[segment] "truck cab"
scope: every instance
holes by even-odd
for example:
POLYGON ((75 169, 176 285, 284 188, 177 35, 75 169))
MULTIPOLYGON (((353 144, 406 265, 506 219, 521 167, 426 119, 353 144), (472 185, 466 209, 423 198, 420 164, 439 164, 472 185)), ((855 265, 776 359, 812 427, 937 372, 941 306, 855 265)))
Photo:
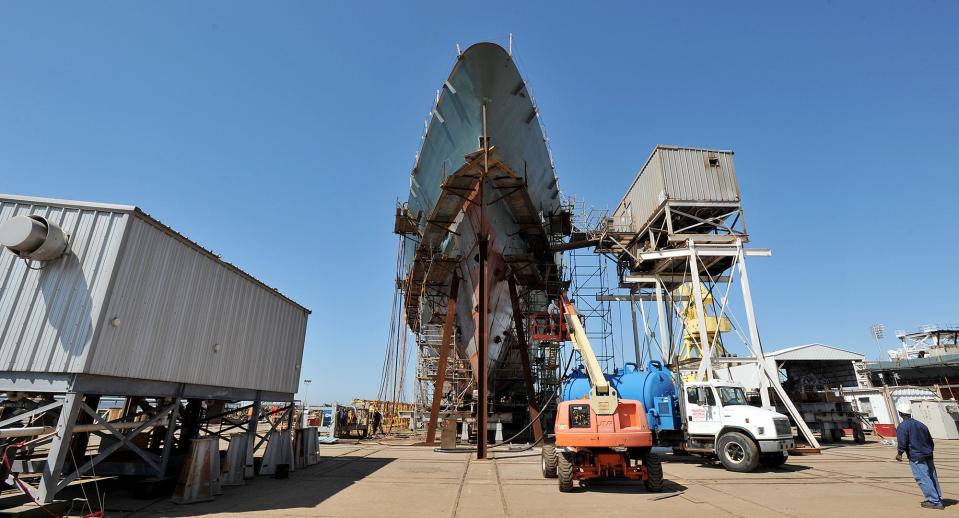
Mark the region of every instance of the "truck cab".
POLYGON ((782 465, 787 459, 789 450, 795 447, 791 426, 787 416, 773 411, 748 405, 745 388, 739 383, 720 380, 682 383, 680 396, 683 402, 680 406, 686 426, 686 443, 684 448, 688 453, 716 455, 727 470, 743 472, 753 471, 759 464, 770 467, 782 465))

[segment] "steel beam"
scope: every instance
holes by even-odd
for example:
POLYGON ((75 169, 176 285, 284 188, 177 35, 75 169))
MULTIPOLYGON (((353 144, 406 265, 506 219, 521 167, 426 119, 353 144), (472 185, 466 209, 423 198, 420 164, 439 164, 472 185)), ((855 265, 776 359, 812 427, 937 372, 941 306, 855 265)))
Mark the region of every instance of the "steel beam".
MULTIPOLYGON (((639 338, 639 332, 637 318, 637 304, 633 294, 630 297, 630 304, 632 323, 634 348, 635 360, 637 368, 641 368, 643 364, 642 359, 641 348, 639 338)), ((644 321, 644 330, 646 326, 645 319, 644 321)))
POLYGON ((487 107, 485 101, 482 106, 483 128, 483 169, 478 181, 479 229, 477 242, 479 246, 478 283, 479 309, 477 332, 478 373, 477 380, 479 399, 477 406, 477 459, 486 459, 487 455, 488 382, 487 375, 488 366, 487 321, 488 302, 487 297, 487 269, 486 265, 488 249, 488 238, 485 217, 485 205, 484 198, 486 177, 489 173, 489 141, 487 123, 487 107))
MULTIPOLYGON (((129 435, 124 435, 110 423, 101 417, 96 412, 83 402, 81 409, 98 424, 103 427, 118 440, 121 444, 126 443, 126 447, 132 451, 153 468, 156 472, 160 472, 160 459, 155 455, 128 441, 140 431, 131 432, 129 435)), ((169 405, 166 409, 160 410, 149 421, 154 422, 159 420, 158 418, 168 410, 172 411, 174 405, 169 405)), ((141 426, 136 429, 141 431, 145 429, 141 426)))
POLYGON ((478 371, 477 380, 479 399, 477 406, 477 459, 487 459, 487 439, 488 399, 488 385, 487 372, 488 368, 487 317, 488 306, 487 295, 487 270, 486 265, 488 242, 485 235, 481 234, 479 248, 479 263, 478 267, 479 287, 479 293, 477 337, 477 361, 478 371))
MULTIPOLYGON (((87 374, 66 374, 0 371, 0 392, 23 392, 60 394, 70 392, 90 394, 125 396, 158 397, 181 397, 185 399, 207 399, 237 401, 248 401, 256 398, 257 389, 212 386, 180 383, 87 374)), ((293 400, 293 394, 285 392, 259 391, 263 401, 289 402, 293 400)))
MULTIPOLYGON (((667 274, 659 275, 625 274, 622 279, 622 284, 649 284, 666 283, 671 284, 689 282, 690 280, 688 276, 667 274)), ((727 275, 723 275, 715 277, 715 282, 727 282, 731 278, 727 275)), ((674 300, 680 300, 678 297, 674 300)))
POLYGON ((16 415, 4 420, 0 421, 0 429, 4 428, 12 424, 20 422, 28 418, 57 408, 63 405, 63 401, 56 401, 34 409, 27 412, 16 415))
POLYGON ((74 426, 81 410, 83 393, 67 393, 64 398, 55 432, 56 438, 51 444, 46 464, 42 473, 40 484, 37 491, 37 501, 41 504, 51 503, 57 491, 67 453, 69 449, 74 426))
MULTIPOLYGON (((63 478, 56 487, 58 491, 64 488, 94 466, 100 463, 115 451, 124 446, 133 447, 130 440, 141 433, 145 430, 152 427, 162 419, 166 417, 169 411, 172 410, 172 405, 160 409, 153 417, 148 420, 143 422, 136 428, 126 435, 115 433, 121 439, 107 447, 101 449, 98 455, 91 459, 82 466, 63 478)), ((156 468, 155 462, 147 462, 156 468)), ((140 455, 146 461, 147 457, 140 455)))
MULTIPOLYGON (((672 337, 667 334, 665 311, 665 307, 663 297, 663 293, 664 289, 661 282, 657 279, 655 283, 655 298, 657 310, 658 325, 660 333, 659 340, 661 351, 661 358, 664 363, 669 364, 673 361, 670 357, 670 353, 672 341, 672 337)), ((681 398, 685 396, 681 395, 681 398)))
POLYGON ((539 419, 539 404, 536 396, 529 355, 529 345, 526 338, 526 330, 523 320, 522 309, 520 305, 514 277, 508 276, 508 286, 513 312, 516 341, 521 362, 524 383, 528 400, 528 406, 534 437, 534 444, 541 442, 543 434, 542 425, 539 419))
POLYGON ((794 405, 780 383, 778 370, 769 364, 766 360, 763 352, 755 316, 746 266, 745 254, 740 242, 739 249, 739 269, 740 281, 750 335, 751 348, 759 368, 764 376, 760 377, 760 395, 764 406, 770 406, 769 396, 767 388, 772 388, 796 424, 797 428, 811 447, 818 449, 820 445, 807 425, 802 415, 794 405))
MULTIPOLYGON (((647 294, 637 294, 633 295, 595 295, 597 301, 622 302, 645 302, 656 301, 657 299, 655 295, 647 294)), ((673 301, 687 301, 688 297, 674 297, 673 301)), ((655 280, 650 281, 655 283, 655 280)))
POLYGON ((172 453, 174 438, 180 407, 180 398, 176 397, 173 401, 173 406, 171 410, 167 428, 165 431, 162 449, 162 454, 159 472, 157 476, 164 477, 168 468, 170 457, 172 453))
POLYGON ((78 429, 83 426, 93 424, 95 420, 98 420, 99 416, 95 416, 89 412, 89 407, 98 408, 101 396, 93 394, 87 394, 83 400, 81 408, 85 413, 80 413, 74 427, 74 435, 71 440, 70 450, 70 457, 65 464, 74 469, 78 467, 75 463, 85 457, 91 432, 80 432, 78 429))
POLYGON ((701 361, 698 374, 696 379, 710 381, 713 377, 711 362, 711 345, 708 336, 706 321, 706 314, 704 306, 702 289, 699 274, 699 269, 698 250, 693 242, 689 242, 689 261, 692 284, 693 296, 697 313, 697 319, 699 335, 699 344, 701 361))
MULTIPOLYGON (((256 433, 261 407, 260 393, 258 392, 253 402, 251 412, 251 417, 246 432, 246 439, 247 443, 245 464, 244 471, 244 478, 249 479, 255 475, 254 453, 255 454, 257 434, 256 433)), ((334 422, 336 420, 334 415, 334 422)))
POLYGON ((441 408, 441 403, 443 395, 443 389, 446 379, 446 373, 449 357, 452 351, 459 283, 459 276, 453 275, 451 283, 449 300, 447 304, 446 315, 444 321, 442 340, 440 347, 437 369, 437 377, 435 381, 432 401, 426 436, 426 444, 431 445, 435 443, 436 428, 441 408))
MULTIPOLYGON (((692 254, 692 249, 677 249, 675 250, 668 250, 644 252, 638 254, 640 261, 656 261, 671 258, 681 258, 688 257, 692 254)), ((701 257, 735 257, 739 255, 739 251, 725 247, 708 248, 708 247, 696 250, 696 254, 701 257)), ((747 256, 760 256, 767 257, 772 255, 770 249, 766 248, 757 248, 755 249, 742 250, 742 253, 747 256)))

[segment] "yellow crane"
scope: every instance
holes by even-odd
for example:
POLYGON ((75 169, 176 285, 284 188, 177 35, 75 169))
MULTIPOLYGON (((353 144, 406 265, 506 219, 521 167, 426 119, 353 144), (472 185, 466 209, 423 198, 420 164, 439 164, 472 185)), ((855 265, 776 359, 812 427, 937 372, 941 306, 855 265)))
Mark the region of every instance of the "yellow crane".
MULTIPOLYGON (((674 290, 675 300, 684 301, 678 304, 678 310, 684 325, 683 342, 677 354, 677 360, 681 364, 691 360, 702 358, 702 346, 703 340, 700 336, 699 317, 696 306, 692 301, 694 297, 692 283, 685 283, 674 290)), ((714 302, 713 295, 704 287, 700 287, 706 315, 703 318, 706 330, 706 343, 710 344, 713 358, 727 355, 721 340, 717 335, 727 332, 732 331, 732 322, 724 315, 717 315, 710 309, 714 302)))

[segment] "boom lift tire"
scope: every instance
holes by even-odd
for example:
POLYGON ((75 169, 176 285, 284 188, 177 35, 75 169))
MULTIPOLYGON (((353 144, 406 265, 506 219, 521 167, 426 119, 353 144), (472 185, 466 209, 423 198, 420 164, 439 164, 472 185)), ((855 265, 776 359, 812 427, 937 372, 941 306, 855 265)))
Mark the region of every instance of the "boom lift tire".
POLYGON ((783 452, 777 452, 773 453, 760 454, 760 464, 764 466, 764 467, 773 468, 779 467, 785 464, 788 458, 787 454, 783 452))
POLYGON ((559 455, 557 462, 557 473, 559 481, 559 488, 560 492, 569 492, 573 491, 574 487, 573 472, 574 468, 572 454, 564 452, 559 455))
POLYGON ((662 492, 664 484, 662 464, 659 456, 654 453, 649 453, 644 456, 642 462, 647 471, 647 478, 643 481, 647 491, 654 492, 662 492))
POLYGON ((641 461, 650 453, 652 447, 644 447, 642 448, 628 448, 628 454, 630 459, 641 461))
POLYGON ((751 472, 755 470, 760 460, 759 449, 752 439, 741 433, 735 432, 727 432, 720 437, 717 443, 716 450, 722 464, 727 470, 735 472, 751 472))
POLYGON ((543 476, 546 478, 557 478, 557 458, 555 449, 555 445, 547 444, 542 447, 541 461, 543 476))

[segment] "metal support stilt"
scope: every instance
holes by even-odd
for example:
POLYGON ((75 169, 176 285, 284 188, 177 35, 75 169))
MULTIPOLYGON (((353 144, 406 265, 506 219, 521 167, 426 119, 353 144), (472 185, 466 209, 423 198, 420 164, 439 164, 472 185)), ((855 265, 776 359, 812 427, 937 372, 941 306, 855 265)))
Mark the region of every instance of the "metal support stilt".
POLYGON ((454 274, 451 281, 450 296, 447 306, 447 311, 444 321, 442 340, 440 347, 437 369, 437 377, 435 381, 430 414, 427 429, 426 444, 431 445, 435 443, 436 428, 440 411, 449 357, 452 351, 455 320, 459 283, 459 278, 454 274))
MULTIPOLYGON (((85 459, 90 436, 90 432, 76 432, 70 440, 70 452, 64 464, 67 470, 79 468, 79 464, 85 459)), ((99 406, 100 399, 100 395, 90 394, 83 398, 84 404, 95 409, 99 406)), ((81 412, 78 416, 75 425, 88 425, 94 423, 93 418, 85 413, 81 412)))
POLYGON ((670 348, 671 338, 667 333, 666 322, 666 315, 663 295, 664 287, 658 276, 655 280, 655 297, 657 309, 659 333, 659 341, 662 355, 661 358, 664 363, 668 364, 672 361, 670 348))
POLYGON ((244 478, 253 478, 255 471, 254 456, 257 437, 256 433, 259 417, 261 410, 261 393, 257 390, 256 398, 252 406, 250 419, 247 426, 246 435, 247 446, 246 451, 244 473, 244 478))
POLYGON ((794 405, 780 384, 778 370, 774 368, 767 362, 763 353, 757 326, 745 262, 745 257, 741 241, 738 244, 738 255, 740 281, 750 335, 751 347, 754 356, 763 375, 760 379, 760 393, 764 407, 770 406, 769 394, 765 387, 772 388, 803 436, 811 447, 818 449, 820 445, 805 422, 802 415, 794 405))
POLYGON ((79 414, 83 397, 82 393, 66 393, 55 432, 55 438, 52 442, 42 474, 37 494, 38 503, 44 504, 51 503, 57 491, 67 453, 69 449, 73 430, 79 414))
POLYGON ((295 414, 295 410, 296 406, 294 401, 291 401, 288 406, 287 413, 284 417, 286 418, 287 422, 287 433, 292 434, 294 428, 295 414))
POLYGON ((477 380, 479 399, 477 406, 477 459, 487 459, 488 382, 487 375, 488 366, 487 321, 488 302, 487 297, 487 270, 486 265, 488 249, 488 239, 485 218, 485 204, 484 197, 486 177, 489 171, 489 140, 487 130, 487 108, 485 102, 482 107, 484 166, 478 185, 478 203, 480 211, 478 240, 479 252, 478 276, 479 280, 478 293, 479 299, 478 303, 477 350, 478 354, 477 363, 478 367, 477 380))
POLYGON ((165 477, 168 468, 170 457, 172 453, 174 438, 180 407, 180 397, 173 398, 173 407, 170 412, 167 428, 165 431, 164 440, 162 448, 162 455, 158 477, 165 477))
MULTIPOLYGON (((639 332, 637 318, 637 302, 635 297, 637 289, 633 289, 631 292, 630 305, 632 321, 633 335, 635 360, 637 367, 642 367, 643 363, 639 336, 639 332)), ((645 321, 644 323, 644 330, 645 328, 645 321)))
POLYGON ((477 459, 487 459, 487 437, 488 399, 488 383, 487 372, 488 368, 487 319, 487 282, 486 259, 488 242, 484 237, 480 239, 479 262, 479 310, 477 331, 478 371, 477 379, 479 400, 477 406, 477 459))
MULTIPOLYGON (((738 266, 740 277, 740 282, 744 303, 747 321, 750 337, 750 351, 765 371, 766 362, 762 348, 757 326, 745 262, 745 258, 740 240, 738 247, 738 266)), ((760 376, 759 388, 762 406, 767 407, 771 406, 769 395, 769 382, 765 376, 760 376)))
MULTIPOLYGON (((526 329, 523 322, 523 316, 514 279, 511 275, 508 279, 508 286, 513 312, 516 342, 523 372, 524 383, 528 400, 528 406, 534 437, 534 443, 539 443, 542 439, 542 425, 539 419, 538 401, 536 395, 531 368, 531 364, 529 356, 529 347, 526 337, 526 329)), ((502 425, 498 424, 498 430, 502 425)))
POLYGON ((713 376, 711 364, 711 345, 709 341, 706 322, 706 316, 699 273, 699 261, 694 241, 690 240, 688 245, 690 250, 689 261, 691 275, 693 296, 695 303, 698 316, 697 320, 699 333, 698 342, 699 341, 701 361, 696 379, 710 381, 713 376))

